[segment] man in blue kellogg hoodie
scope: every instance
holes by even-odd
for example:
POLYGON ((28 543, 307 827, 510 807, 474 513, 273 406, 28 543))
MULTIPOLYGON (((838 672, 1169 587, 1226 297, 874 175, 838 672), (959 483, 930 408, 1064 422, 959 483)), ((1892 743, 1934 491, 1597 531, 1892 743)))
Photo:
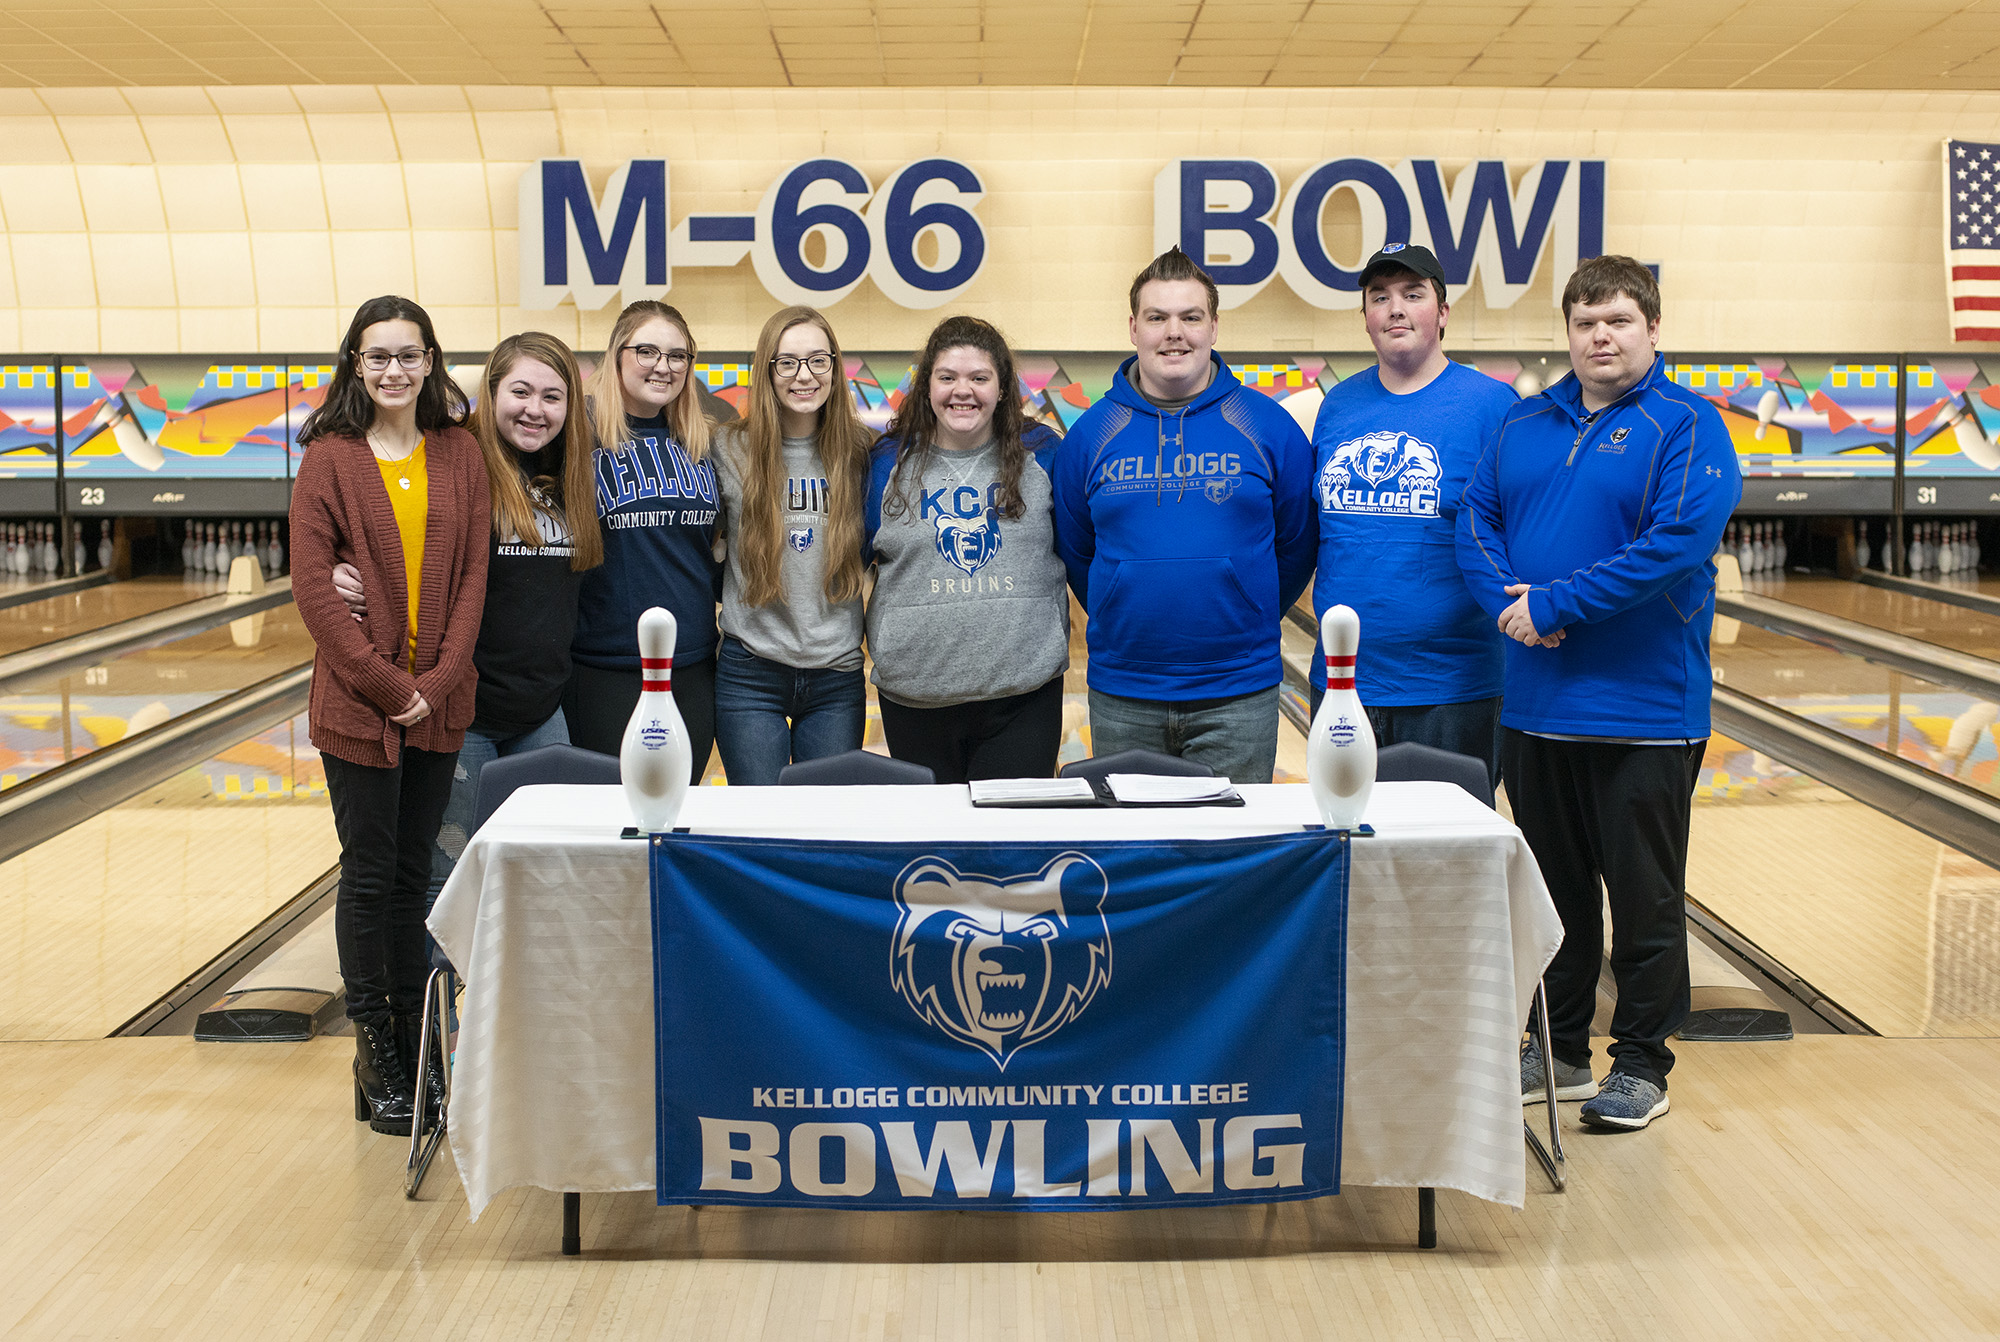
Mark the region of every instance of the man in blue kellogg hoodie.
POLYGON ((1275 401, 1243 387, 1213 350, 1219 321, 1217 288, 1194 261, 1175 248, 1154 259, 1130 287, 1130 337, 1137 353, 1122 365, 1109 391, 1070 429, 1057 456, 1053 485, 1056 547, 1088 619, 1090 716, 1095 755, 1142 748, 1194 759, 1237 782, 1270 782, 1275 762, 1280 678, 1279 618, 1303 591, 1316 562, 1317 518, 1311 495, 1311 447, 1302 430, 1275 401))
MULTIPOLYGON (((1510 410, 1482 454, 1464 494, 1457 532, 1460 566, 1470 591, 1507 636, 1501 763, 1516 820, 1531 846, 1563 922, 1566 937, 1545 977, 1557 1098, 1587 1099, 1580 1118, 1595 1128, 1634 1131, 1667 1111, 1668 1038, 1688 1015, 1690 991, 1684 922, 1684 885, 1692 792, 1710 728, 1709 636, 1714 613, 1714 552, 1742 488, 1728 429, 1710 403, 1670 382, 1657 352, 1660 290, 1651 272, 1626 256, 1602 256, 1582 263, 1562 296, 1574 374, 1510 410), (1612 967, 1617 986, 1611 1071, 1600 1087, 1591 1077, 1589 1039, 1602 946, 1600 879, 1613 916, 1612 967)), ((1531 1046, 1521 1060, 1524 1102, 1543 1095, 1544 1061, 1531 1046)))

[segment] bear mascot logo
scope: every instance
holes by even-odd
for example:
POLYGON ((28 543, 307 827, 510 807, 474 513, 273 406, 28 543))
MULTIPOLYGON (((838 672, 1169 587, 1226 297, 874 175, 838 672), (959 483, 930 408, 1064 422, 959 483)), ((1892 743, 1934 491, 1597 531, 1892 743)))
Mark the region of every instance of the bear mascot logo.
POLYGON ((954 1039, 988 1053, 1002 1072, 1015 1052, 1052 1035, 1080 1015, 1111 976, 1111 939, 1103 908, 1109 885, 1103 869, 1089 857, 1071 850, 1054 858, 1038 872, 1006 878, 963 872, 942 858, 924 857, 911 862, 897 877, 894 895, 901 911, 892 944, 891 983, 921 1018, 954 1039))

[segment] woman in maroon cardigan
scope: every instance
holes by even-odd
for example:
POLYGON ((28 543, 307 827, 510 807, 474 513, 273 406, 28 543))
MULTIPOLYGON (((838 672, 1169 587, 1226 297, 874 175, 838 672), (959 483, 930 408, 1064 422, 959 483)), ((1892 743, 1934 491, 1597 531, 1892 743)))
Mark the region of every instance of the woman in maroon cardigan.
POLYGON ((317 648, 309 709, 310 738, 322 755, 342 856, 334 924, 348 1009, 357 1034, 356 1115, 378 1132, 408 1134, 412 1120, 417 1023, 427 967, 424 916, 431 852, 450 791, 457 753, 476 706, 472 652, 481 624, 488 553, 489 486, 479 447, 463 427, 466 399, 449 377, 427 313, 408 299, 390 296, 363 303, 350 325, 326 399, 299 432, 304 454, 294 485, 290 511, 294 599, 317 648), (362 615, 351 615, 332 585, 333 566, 354 564, 368 592, 384 595, 362 615))

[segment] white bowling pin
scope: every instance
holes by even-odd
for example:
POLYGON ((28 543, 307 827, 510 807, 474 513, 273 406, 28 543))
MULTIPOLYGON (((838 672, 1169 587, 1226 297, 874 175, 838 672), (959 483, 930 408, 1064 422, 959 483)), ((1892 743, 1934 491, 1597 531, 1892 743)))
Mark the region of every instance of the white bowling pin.
POLYGON ((678 630, 674 616, 661 606, 646 610, 637 622, 643 689, 625 732, 620 752, 621 780, 636 827, 645 834, 671 831, 689 788, 692 758, 686 729, 671 692, 671 664, 678 630))
MULTIPOLYGON (((102 526, 97 551, 99 568, 110 570, 115 552, 114 521, 108 520, 102 526)), ((79 573, 82 568, 82 561, 79 557, 78 567, 79 573)), ((79 527, 79 543, 81 533, 79 527)))
POLYGON ((1334 605, 1323 616, 1321 640, 1326 672, 1326 693, 1313 720, 1307 753, 1308 782, 1325 825, 1332 829, 1352 829, 1362 821, 1376 775, 1376 743, 1372 728, 1355 689, 1355 669, 1359 638, 1359 615, 1347 605, 1334 605))
POLYGON ((1941 572, 1949 574, 1956 571, 1957 565, 1956 547, 1954 541, 1956 527, 1947 527, 1943 529, 1942 538, 1937 550, 1937 564, 1941 572))
POLYGON ((1773 568, 1780 573, 1784 571, 1788 558, 1788 545, 1783 524, 1774 524, 1775 536, 1775 551, 1773 568))
POLYGON ((1856 567, 1860 569, 1871 568, 1872 552, 1868 531, 1865 523, 1858 519, 1854 523, 1854 551, 1856 567))
POLYGON ((283 571, 283 554, 279 534, 278 523, 272 522, 269 527, 265 548, 265 566, 267 574, 275 575, 283 571))

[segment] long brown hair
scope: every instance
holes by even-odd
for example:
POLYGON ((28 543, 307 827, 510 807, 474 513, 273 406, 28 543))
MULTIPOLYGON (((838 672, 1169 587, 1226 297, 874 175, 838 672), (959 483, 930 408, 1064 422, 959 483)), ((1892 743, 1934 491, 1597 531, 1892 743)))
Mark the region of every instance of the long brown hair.
POLYGON ((464 394, 452 379, 427 312, 413 301, 393 294, 370 299, 358 308, 342 341, 329 390, 321 405, 311 413, 299 430, 298 440, 302 446, 329 434, 365 439, 377 411, 358 369, 360 339, 371 325, 392 320, 407 320, 418 328, 422 345, 431 357, 431 366, 416 399, 415 416, 419 431, 428 434, 463 423, 467 408, 464 394))
POLYGON ((592 377, 588 393, 598 446, 611 451, 632 437, 629 408, 625 402, 621 373, 623 347, 638 328, 656 317, 677 327, 686 340, 689 360, 682 389, 665 408, 668 430, 693 462, 700 462, 710 442, 710 423, 702 411, 702 399, 692 386, 697 380, 694 365, 700 354, 690 327, 677 308, 655 300, 641 300, 628 305, 616 321, 609 338, 606 354, 592 377))
POLYGON ((745 422, 741 430, 743 507, 737 535, 730 537, 730 559, 738 568, 745 602, 760 607, 778 598, 782 543, 777 496, 782 465, 782 420, 772 363, 783 333, 799 325, 814 324, 825 334, 833 364, 828 398, 821 410, 815 441, 828 484, 826 542, 830 557, 823 572, 826 600, 836 604, 860 598, 863 582, 861 555, 864 494, 872 435, 856 412, 839 342, 826 318, 812 307, 794 306, 777 311, 764 325, 756 344, 745 422))
POLYGON ((554 335, 532 330, 503 339, 485 364, 484 394, 473 413, 471 428, 481 448, 488 472, 495 535, 504 541, 510 534, 525 545, 539 549, 543 542, 528 489, 531 485, 543 488, 562 509, 572 540, 572 570, 581 572, 603 563, 603 546, 597 514, 590 433, 582 396, 582 376, 571 349, 554 335), (544 451, 553 450, 553 474, 527 479, 524 454, 505 441, 499 431, 495 406, 500 386, 523 359, 536 361, 557 372, 564 382, 567 400, 564 427, 544 451))
POLYGON ((936 453, 937 416, 930 397, 930 383, 937 360, 950 348, 971 348, 986 354, 994 366, 998 396, 993 415, 993 429, 1000 459, 1000 492, 996 504, 1001 517, 1016 521, 1026 512, 1020 485, 1027 455, 1023 440, 1025 417, 1013 357, 1005 338, 994 326, 974 316, 948 316, 933 329, 911 379, 910 387, 889 428, 888 437, 896 442, 897 459, 883 507, 885 516, 901 516, 910 504, 905 492, 908 481, 920 481, 936 453))

